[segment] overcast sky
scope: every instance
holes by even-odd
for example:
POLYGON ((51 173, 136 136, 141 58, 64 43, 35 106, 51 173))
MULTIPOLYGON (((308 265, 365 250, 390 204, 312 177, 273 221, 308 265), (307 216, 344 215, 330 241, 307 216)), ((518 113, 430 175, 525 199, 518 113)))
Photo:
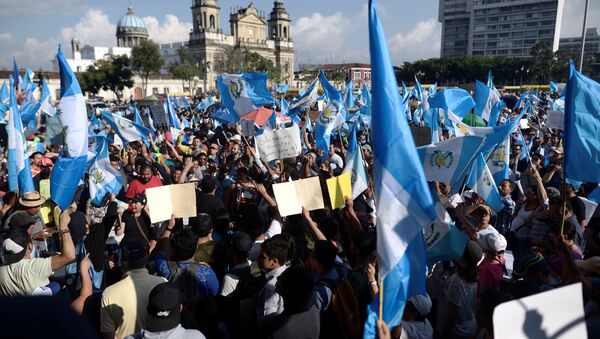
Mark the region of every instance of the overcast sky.
MULTIPOLYGON (((129 0, 105 0, 101 1, 81 0, 0 0, 0 68, 11 68, 13 55, 20 67, 29 67, 35 70, 51 68, 50 60, 55 57, 58 42, 65 44, 65 52, 70 52, 70 40, 76 36, 83 45, 106 46, 116 45, 116 24, 120 17, 126 13, 129 0)), ((286 0, 285 5, 293 21, 291 36, 295 43, 296 63, 355 62, 368 62, 367 0, 286 0)), ((401 1, 397 0, 378 0, 379 14, 383 22, 394 64, 400 65, 405 61, 412 61, 423 58, 439 57, 441 25, 438 21, 438 0, 401 1)), ((188 34, 192 26, 191 0, 131 0, 135 13, 143 19, 153 40, 162 43, 188 40, 188 34)), ((581 34, 584 0, 565 0, 561 36, 576 36, 581 34)), ((230 8, 234 6, 247 6, 250 1, 230 0, 220 0, 222 29, 229 35, 228 17, 230 8)), ((588 27, 600 27, 600 0, 590 0, 588 27)), ((270 12, 273 6, 273 0, 255 0, 254 5, 260 10, 270 12)))

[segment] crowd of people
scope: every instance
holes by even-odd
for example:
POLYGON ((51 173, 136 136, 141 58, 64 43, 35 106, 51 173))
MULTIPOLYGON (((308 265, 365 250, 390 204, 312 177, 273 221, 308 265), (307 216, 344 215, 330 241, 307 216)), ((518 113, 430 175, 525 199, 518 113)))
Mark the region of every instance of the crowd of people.
MULTIPOLYGON (((318 176, 321 181, 341 174, 347 161, 347 132, 332 138, 327 155, 317 147, 311 128, 301 128, 304 150, 298 157, 265 162, 257 156, 253 137, 244 136, 239 125, 215 123, 209 110, 184 108, 178 110, 179 117, 192 123, 177 135, 161 130, 150 135, 150 142, 123 142, 106 123, 92 127, 94 134, 104 130, 109 140, 110 163, 121 175, 124 185, 118 194, 108 194, 100 206, 90 203, 89 181, 84 179, 70 208, 59 213, 48 196, 48 181, 59 151, 54 146, 32 153, 29 158, 36 191, 20 194, 7 190, 7 144, 2 145, 2 265, 0 269, 0 295, 4 297, 46 296, 67 301, 80 316, 65 326, 80 326, 93 336, 112 338, 351 338, 361 337, 369 305, 378 292, 376 240, 377 216, 372 186, 337 210, 328 208, 327 184, 322 184, 326 208, 281 218, 272 187, 277 183, 318 176), (151 187, 195 183, 197 216, 152 224, 149 218, 145 191, 151 187)), ((550 103, 543 94, 529 120, 523 142, 517 142, 517 134, 511 134, 510 177, 497 183, 505 209, 495 213, 478 194, 464 186, 457 193, 446 183, 431 183, 456 226, 470 241, 456 258, 433 263, 427 272, 427 294, 413 296, 407 301, 401 325, 390 329, 379 323, 379 337, 402 338, 493 338, 493 309, 501 303, 576 282, 583 283, 588 333, 600 332, 600 218, 590 217, 583 198, 596 188, 594 183, 582 183, 564 178, 562 132, 543 127, 550 103), (565 223, 561 216, 566 205, 565 223)), ((369 177, 373 174, 374 156, 368 128, 356 133, 369 177)), ((28 138, 44 142, 45 117, 28 138)), ((500 120, 507 121, 519 112, 505 109, 500 120)), ((301 114, 301 124, 305 124, 310 111, 301 114)))

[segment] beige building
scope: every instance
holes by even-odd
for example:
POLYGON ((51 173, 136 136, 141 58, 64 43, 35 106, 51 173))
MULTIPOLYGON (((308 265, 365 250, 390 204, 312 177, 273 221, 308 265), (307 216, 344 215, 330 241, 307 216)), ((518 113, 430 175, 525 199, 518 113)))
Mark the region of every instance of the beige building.
POLYGON ((276 67, 282 70, 282 83, 293 84, 294 72, 294 50, 290 32, 291 22, 289 15, 280 1, 275 1, 274 6, 267 20, 265 13, 260 11, 251 3, 245 8, 231 9, 229 18, 230 28, 230 35, 224 33, 221 24, 221 9, 218 5, 216 0, 193 0, 192 6, 193 28, 190 37, 188 48, 196 57, 199 62, 206 67, 207 75, 205 81, 206 91, 215 91, 215 81, 218 75, 215 66, 227 48, 245 48, 260 55, 273 62, 276 67))

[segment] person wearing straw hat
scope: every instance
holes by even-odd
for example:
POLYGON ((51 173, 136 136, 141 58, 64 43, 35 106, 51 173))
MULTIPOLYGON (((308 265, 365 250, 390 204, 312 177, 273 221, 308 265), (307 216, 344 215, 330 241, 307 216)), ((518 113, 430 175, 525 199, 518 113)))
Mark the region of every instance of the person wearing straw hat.
POLYGON ((40 212, 41 206, 46 202, 45 198, 41 196, 39 192, 35 191, 31 192, 25 192, 19 199, 18 209, 9 215, 5 221, 4 225, 4 229, 11 229, 19 226, 19 221, 13 218, 21 219, 24 215, 34 219, 33 227, 29 230, 34 239, 34 248, 32 257, 38 257, 38 250, 42 251, 47 250, 45 240, 48 234, 44 233, 45 223, 42 215, 40 212))

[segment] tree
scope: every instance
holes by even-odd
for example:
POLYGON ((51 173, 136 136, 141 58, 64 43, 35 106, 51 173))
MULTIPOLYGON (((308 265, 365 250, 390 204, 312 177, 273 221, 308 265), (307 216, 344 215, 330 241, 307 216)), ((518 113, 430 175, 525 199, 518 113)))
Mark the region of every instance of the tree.
POLYGON ((547 42, 539 42, 531 48, 530 53, 533 60, 532 69, 535 77, 538 82, 544 83, 548 83, 550 79, 550 75, 556 63, 555 56, 552 50, 551 45, 547 42))
POLYGON ((252 52, 247 49, 243 49, 231 47, 224 50, 217 58, 215 68, 219 73, 227 72, 225 73, 250 72, 259 72, 266 73, 273 82, 280 82, 282 73, 280 68, 275 67, 273 61, 266 58, 255 52, 252 52))
POLYGON ((178 50, 178 55, 179 59, 178 62, 172 63, 169 68, 170 74, 171 72, 176 79, 182 79, 182 87, 188 87, 192 93, 194 93, 199 81, 199 77, 204 78, 206 75, 206 68, 204 65, 200 65, 192 54, 184 47, 180 47, 178 50))
POLYGON ((101 89, 106 91, 111 90, 120 101, 121 97, 122 91, 125 87, 133 87, 133 81, 132 79, 133 73, 129 67, 129 58, 124 54, 123 56, 112 56, 107 60, 102 60, 98 61, 92 66, 78 76, 78 80, 83 91, 95 94, 101 89))
POLYGON ((139 45, 132 48, 131 55, 131 68, 139 75, 142 80, 142 93, 146 95, 148 79, 151 74, 158 74, 161 68, 164 64, 164 61, 161 56, 159 46, 151 40, 142 40, 139 45))

